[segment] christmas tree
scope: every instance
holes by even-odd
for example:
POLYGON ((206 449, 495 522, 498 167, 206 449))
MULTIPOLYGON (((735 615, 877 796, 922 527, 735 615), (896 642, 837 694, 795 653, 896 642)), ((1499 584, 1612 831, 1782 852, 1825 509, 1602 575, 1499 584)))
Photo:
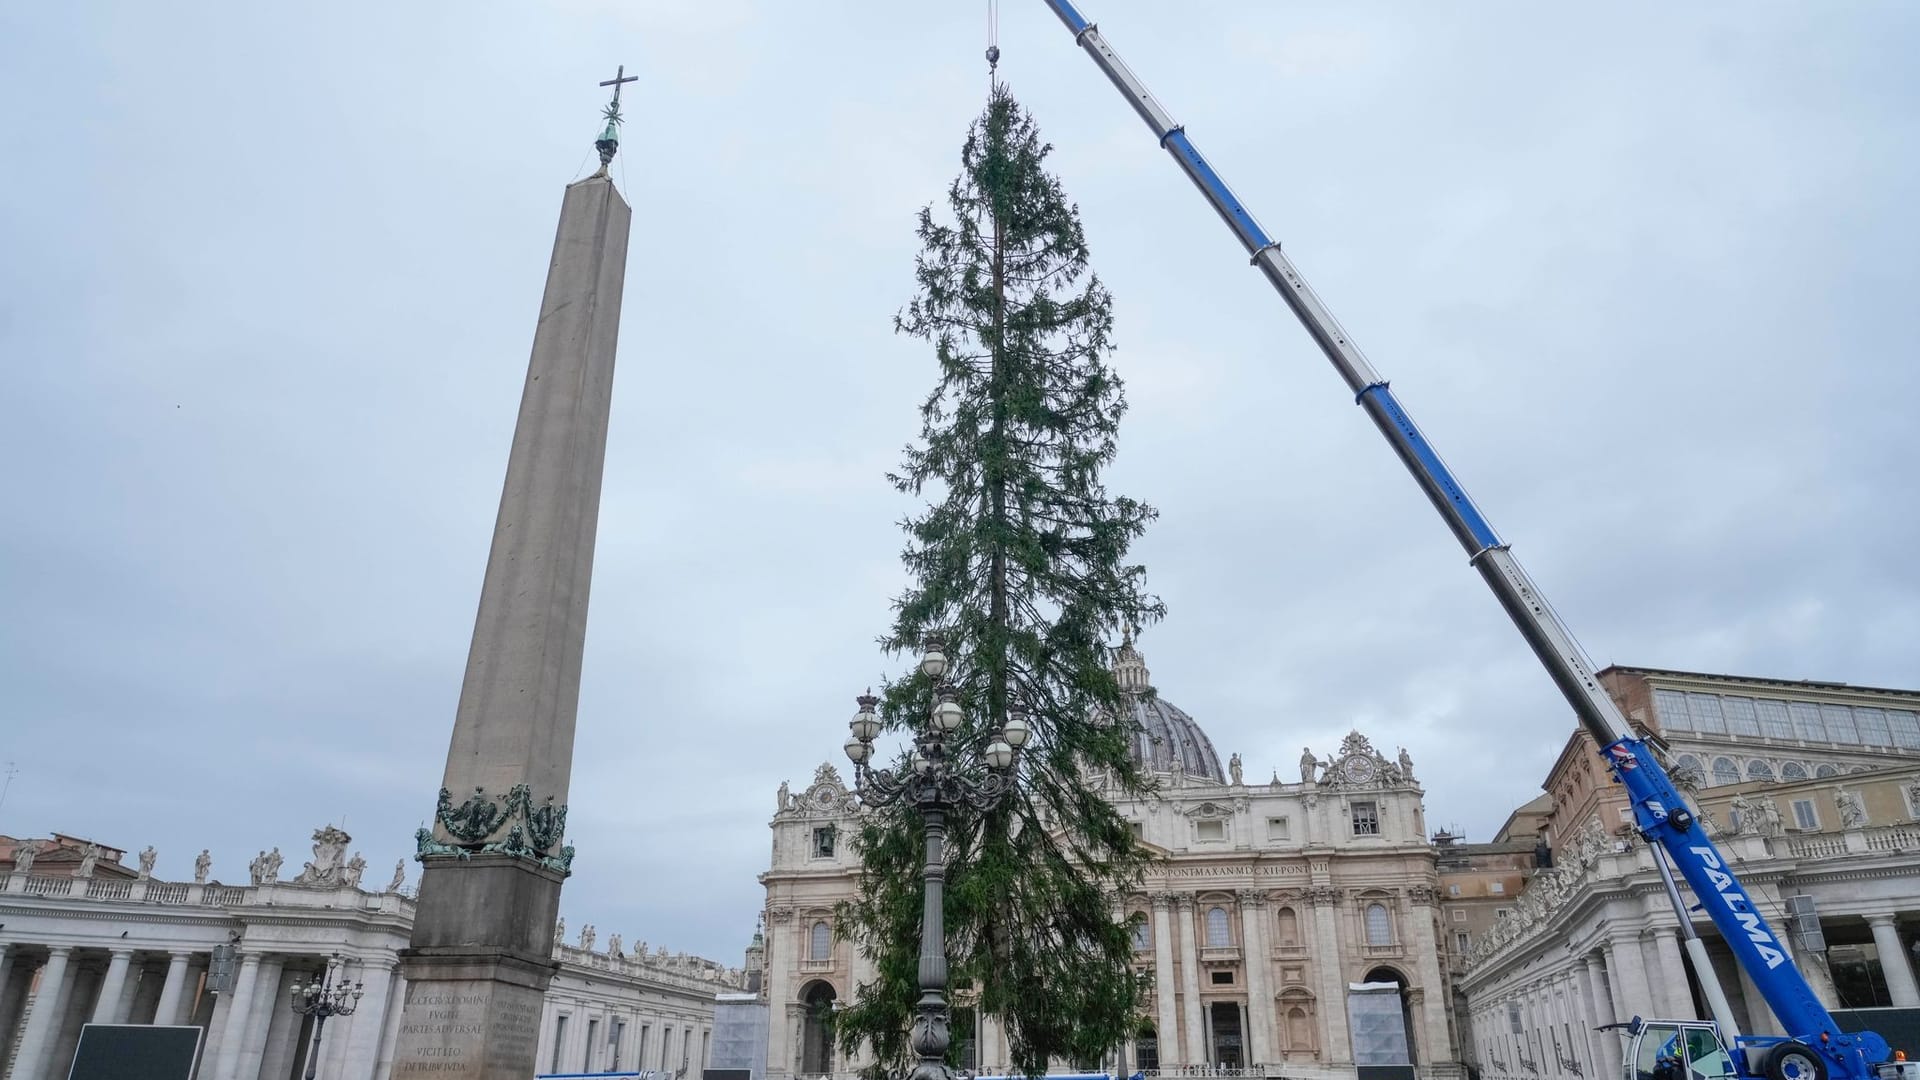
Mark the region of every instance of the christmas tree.
MULTIPOLYGON (((1004 86, 997 86, 962 146, 962 170, 947 192, 948 215, 920 212, 916 295, 896 319, 896 329, 932 345, 940 379, 921 407, 923 427, 892 483, 930 504, 903 524, 909 538, 903 559, 912 576, 883 644, 895 653, 915 652, 930 632, 943 636, 966 717, 957 740, 979 742, 1021 710, 1032 728, 1015 792, 985 814, 959 809, 948 815, 947 949, 959 1003, 1003 1022, 1013 1065, 1030 1076, 1044 1073, 1050 1058, 1096 1062, 1135 1033, 1141 1003, 1130 926, 1117 917, 1122 891, 1136 883, 1145 859, 1126 821, 1089 778, 1100 776, 1112 791, 1138 795, 1147 785, 1127 750, 1132 721, 1110 667, 1110 641, 1164 613, 1127 553, 1155 512, 1146 504, 1110 494, 1102 484, 1125 403, 1122 384, 1107 364, 1113 322, 1110 295, 1091 270, 1079 213, 1044 166, 1050 148, 1004 86)), ((924 829, 910 807, 874 811, 856 840, 864 865, 859 897, 842 908, 840 925, 870 956, 877 976, 835 1020, 843 1050, 873 1049, 877 1075, 898 1071, 911 1056, 906 1034, 917 990, 924 829)), ((880 712, 888 729, 917 729, 933 704, 933 686, 917 672, 887 686, 880 712)))

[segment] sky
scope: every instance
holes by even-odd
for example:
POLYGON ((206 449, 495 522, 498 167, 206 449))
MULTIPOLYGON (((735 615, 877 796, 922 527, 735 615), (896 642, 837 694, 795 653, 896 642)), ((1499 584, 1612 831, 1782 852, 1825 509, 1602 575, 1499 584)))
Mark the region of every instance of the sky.
MULTIPOLYGON (((613 69, 635 74, 615 177, 634 210, 568 821, 578 856, 562 902, 568 921, 736 963, 759 910, 776 786, 836 762, 855 694, 908 662, 880 654, 910 502, 886 483, 936 374, 926 346, 891 330, 911 291, 915 212, 941 197, 987 90, 983 4, 625 2, 161 5, 104 1, 0 8, 0 460, 0 770, 13 763, 0 834, 66 833, 159 853, 158 876, 185 879, 202 846, 228 881, 269 845, 297 869, 320 825, 343 824, 382 884, 433 810, 563 185, 584 175, 613 69)), ((1088 1, 1085 10, 1299 264, 1599 663, 1920 687, 1920 507, 1914 499, 1920 220, 1920 8, 1899 3, 1556 6, 1088 1)), ((1356 729, 1414 757, 1430 823, 1482 841, 1537 790, 1573 718, 1408 476, 1241 248, 1043 4, 1007 2, 1000 16, 1001 75, 1038 121, 1116 305, 1116 366, 1131 401, 1109 485, 1161 511, 1136 552, 1170 614, 1140 641, 1157 686, 1260 779, 1356 729)))

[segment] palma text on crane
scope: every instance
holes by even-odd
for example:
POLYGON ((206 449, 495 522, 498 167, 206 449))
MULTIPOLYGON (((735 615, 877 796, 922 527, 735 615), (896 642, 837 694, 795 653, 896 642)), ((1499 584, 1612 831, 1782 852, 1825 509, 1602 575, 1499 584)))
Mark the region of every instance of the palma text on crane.
POLYGON ((1733 913, 1769 970, 1785 962, 1786 956, 1772 936, 1762 927, 1759 915, 1750 910, 1750 902, 1730 875, 1726 872, 1712 847, 1691 847, 1690 851, 1700 858, 1709 878, 1727 909, 1733 913))

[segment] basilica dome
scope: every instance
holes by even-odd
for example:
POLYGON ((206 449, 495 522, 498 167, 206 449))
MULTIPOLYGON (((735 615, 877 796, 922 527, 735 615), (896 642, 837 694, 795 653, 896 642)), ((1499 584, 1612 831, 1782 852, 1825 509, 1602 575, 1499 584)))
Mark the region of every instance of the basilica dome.
POLYGON ((1145 661, 1128 634, 1117 652, 1113 671, 1127 702, 1123 706, 1135 724, 1129 735, 1131 756, 1146 772, 1171 772, 1176 761, 1188 777, 1202 777, 1224 784, 1227 776, 1209 738, 1191 716, 1153 691, 1145 661))

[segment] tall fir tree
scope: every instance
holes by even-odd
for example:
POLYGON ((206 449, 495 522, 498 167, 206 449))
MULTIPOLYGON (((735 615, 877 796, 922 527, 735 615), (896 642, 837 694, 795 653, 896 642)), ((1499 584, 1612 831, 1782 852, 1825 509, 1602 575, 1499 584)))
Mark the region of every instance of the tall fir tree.
MULTIPOLYGON (((920 212, 916 295, 896 319, 896 329, 932 344, 941 378, 922 406, 922 434, 891 481, 905 493, 930 496, 930 506, 903 524, 910 540, 902 558, 913 576, 883 644, 896 653, 915 653, 929 631, 944 635, 967 718, 957 739, 977 747, 1016 709, 1027 711, 1034 735, 1021 757, 1019 789, 986 815, 960 808, 948 815, 946 922, 953 982, 962 1002, 1004 1024, 1013 1066, 1028 1075, 1044 1074, 1049 1060, 1096 1061, 1136 1033, 1141 998, 1129 927, 1115 916, 1121 891, 1137 881, 1145 860, 1125 819, 1086 777, 1102 774, 1121 792, 1141 794, 1148 784, 1127 752, 1130 718, 1109 664, 1113 639, 1164 614, 1127 551, 1156 513, 1146 504, 1109 494, 1101 481, 1125 406, 1122 384, 1106 362, 1113 322, 1110 295, 1092 272, 1078 212, 1043 165, 1051 149, 1005 87, 998 85, 964 141, 961 171, 947 193, 950 221, 920 212)), ((856 838, 864 867, 859 896, 842 910, 841 926, 874 960, 875 978, 835 1020, 843 1051, 872 1048, 876 1075, 900 1070, 911 1057, 906 1035, 917 990, 924 830, 911 808, 876 810, 856 838)), ((925 722, 934 690, 917 671, 888 686, 880 709, 886 728, 913 730, 925 722)))

